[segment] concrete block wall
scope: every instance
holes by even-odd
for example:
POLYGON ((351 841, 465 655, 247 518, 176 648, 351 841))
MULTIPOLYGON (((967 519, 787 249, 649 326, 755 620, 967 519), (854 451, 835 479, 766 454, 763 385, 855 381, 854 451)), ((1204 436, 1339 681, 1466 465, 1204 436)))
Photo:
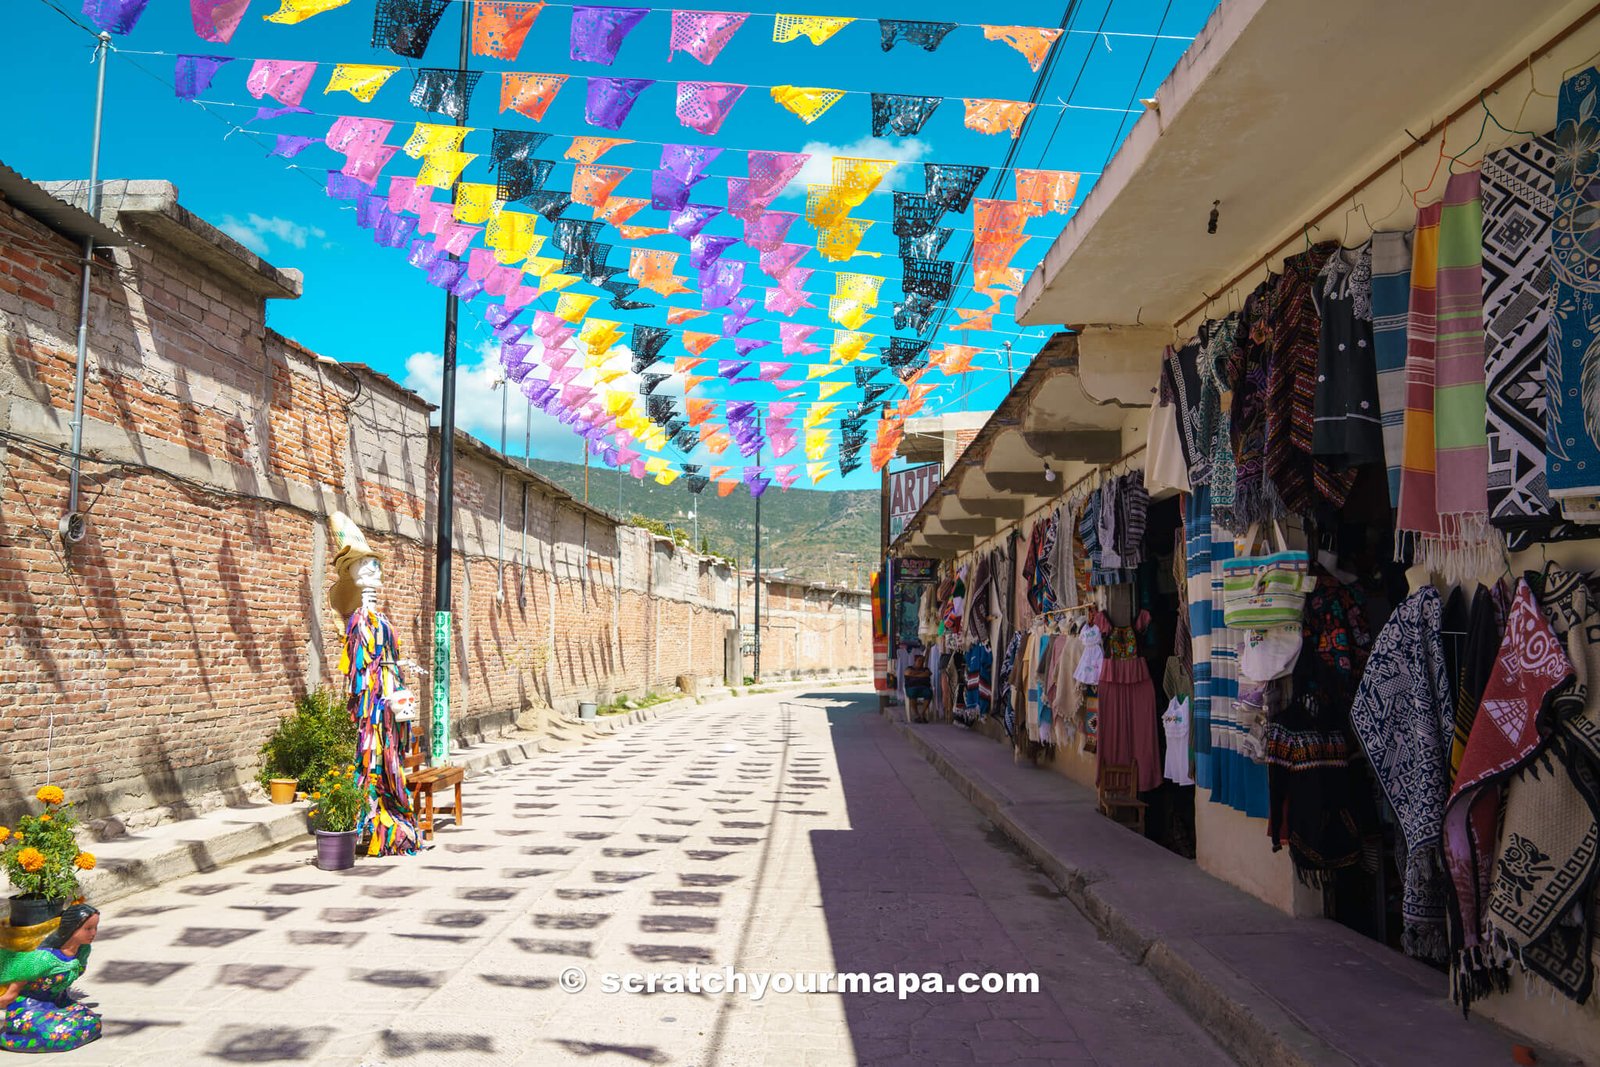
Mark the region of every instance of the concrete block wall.
MULTIPOLYGON (((81 510, 88 516, 84 541, 65 546, 56 525, 66 506, 78 275, 75 243, 0 202, 0 791, 0 818, 9 817, 45 779, 72 790, 96 816, 167 805, 181 810, 252 792, 258 747, 298 696, 320 685, 335 686, 344 626, 325 602, 332 575, 328 515, 347 511, 384 559, 383 605, 406 657, 431 669, 437 431, 429 431, 429 404, 364 366, 333 364, 266 327, 266 299, 298 295, 298 276, 278 271, 180 207, 165 183, 128 183, 106 215, 139 243, 98 254, 94 271, 81 510)), ((724 636, 735 620, 735 580, 728 567, 613 519, 470 438, 457 436, 455 473, 452 700, 457 730, 470 733, 518 722, 532 729, 586 700, 670 690, 680 675, 721 680, 724 636)), ((817 606, 815 625, 832 636, 802 644, 795 667, 815 672, 866 664, 871 626, 839 628, 831 607, 817 606)), ((775 616, 766 643, 781 644, 785 616, 775 616)), ((413 678, 426 701, 428 678, 413 678)))

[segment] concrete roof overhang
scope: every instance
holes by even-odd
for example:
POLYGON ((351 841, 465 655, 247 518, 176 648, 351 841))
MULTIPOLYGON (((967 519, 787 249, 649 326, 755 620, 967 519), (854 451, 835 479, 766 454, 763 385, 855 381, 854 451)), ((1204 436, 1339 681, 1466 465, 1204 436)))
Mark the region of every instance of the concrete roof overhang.
MULTIPOLYGON (((1093 324, 1164 326, 1179 325, 1257 257, 1290 245, 1310 221, 1320 221, 1312 239, 1364 239, 1364 220, 1389 229, 1409 227, 1413 207, 1392 167, 1347 231, 1340 214, 1351 206, 1346 191, 1389 164, 1412 142, 1406 131, 1420 134, 1555 38, 1593 7, 1589 0, 1232 0, 1224 0, 1177 65, 1032 276, 1018 301, 1017 322, 1027 325, 1063 323, 1087 333, 1093 324), (1219 201, 1216 233, 1206 232, 1213 201, 1219 201)), ((1529 82, 1523 74, 1488 101, 1523 129, 1552 129, 1555 101, 1535 95, 1515 122, 1529 82)), ((1550 55, 1538 82, 1542 92, 1553 93, 1564 69, 1595 51, 1594 33, 1577 33, 1550 55)), ((1429 145, 1406 157, 1407 182, 1412 190, 1425 185, 1438 153, 1429 145)), ((1450 151, 1465 149, 1480 127, 1476 106, 1448 133, 1450 151)), ((1501 134, 1491 125, 1471 156, 1523 137, 1501 134)), ((1435 176, 1429 199, 1442 193, 1443 181, 1435 176)))

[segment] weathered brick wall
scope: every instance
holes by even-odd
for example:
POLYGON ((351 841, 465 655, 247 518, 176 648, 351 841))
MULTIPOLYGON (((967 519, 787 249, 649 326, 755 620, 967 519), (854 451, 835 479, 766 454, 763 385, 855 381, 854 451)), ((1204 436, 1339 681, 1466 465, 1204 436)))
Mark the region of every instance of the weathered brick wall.
MULTIPOLYGON (((56 528, 66 504, 78 270, 73 243, 0 203, 0 752, 0 816, 48 778, 89 799, 94 812, 125 811, 251 788, 258 747, 295 698, 318 685, 334 685, 344 626, 325 603, 332 577, 328 514, 349 512, 384 559, 383 600, 406 657, 431 668, 434 551, 431 536, 438 442, 422 400, 366 368, 333 366, 265 327, 264 292, 170 244, 127 212, 121 222, 142 244, 101 256, 93 289, 81 509, 88 517, 84 541, 65 547, 56 528)), ((721 679, 724 635, 734 622, 734 581, 728 569, 596 512, 468 438, 458 438, 455 470, 452 699, 457 727, 470 732, 520 721, 531 728, 582 700, 669 690, 679 675, 721 679)), ((865 666, 868 627, 842 626, 830 607, 803 623, 821 636, 800 641, 798 671, 865 666)), ((192 217, 204 239, 258 273, 271 269, 192 217)), ((773 615, 767 642, 785 644, 784 616, 773 615)))

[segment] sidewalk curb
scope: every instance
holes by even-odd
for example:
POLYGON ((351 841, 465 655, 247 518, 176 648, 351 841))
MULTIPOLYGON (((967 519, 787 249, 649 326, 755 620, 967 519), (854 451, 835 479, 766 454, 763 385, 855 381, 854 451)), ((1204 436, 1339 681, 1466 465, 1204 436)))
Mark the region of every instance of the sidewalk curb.
MULTIPOLYGON (((307 836, 305 803, 287 805, 253 804, 218 809, 196 819, 163 825, 94 846, 102 858, 98 867, 80 878, 84 893, 97 907, 191 874, 216 870, 224 865, 250 858, 307 836), (142 854, 116 856, 125 841, 142 854)), ((745 695, 736 690, 720 690, 706 698, 683 697, 592 722, 563 717, 554 721, 557 728, 581 727, 574 735, 503 735, 498 738, 479 738, 453 761, 471 774, 511 766, 606 739, 628 728, 685 707, 708 706, 745 695)), ((859 683, 860 678, 828 679, 791 684, 798 687, 859 683)))
POLYGON ((1151 972, 1166 993, 1187 1012, 1233 1057, 1248 1067, 1349 1067, 1350 1058, 1303 1025, 1286 1011, 1210 961, 1204 948, 1186 941, 1170 943, 1142 929, 1137 918, 1123 911, 1096 888, 1097 872, 1080 868, 1047 849, 1027 828, 1023 814, 996 796, 1000 791, 956 765, 907 724, 891 719, 891 725, 914 749, 1053 880, 1073 904, 1117 949, 1151 972))

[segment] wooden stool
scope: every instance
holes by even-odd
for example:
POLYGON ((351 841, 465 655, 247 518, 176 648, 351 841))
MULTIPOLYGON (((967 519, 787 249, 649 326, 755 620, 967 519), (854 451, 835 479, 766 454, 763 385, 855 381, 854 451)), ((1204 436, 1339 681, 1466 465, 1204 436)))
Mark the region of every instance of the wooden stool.
POLYGON ((1097 810, 1120 824, 1132 826, 1142 836, 1145 832, 1146 803, 1137 798, 1136 781, 1136 767, 1132 765, 1114 764, 1104 764, 1100 766, 1097 810))

